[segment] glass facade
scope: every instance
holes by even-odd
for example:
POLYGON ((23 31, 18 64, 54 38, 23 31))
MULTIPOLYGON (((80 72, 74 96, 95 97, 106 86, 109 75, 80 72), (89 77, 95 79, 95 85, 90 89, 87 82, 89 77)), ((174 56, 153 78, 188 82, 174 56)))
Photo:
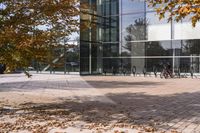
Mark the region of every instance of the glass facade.
POLYGON ((171 64, 174 72, 178 69, 182 72, 189 72, 192 67, 196 73, 200 73, 200 24, 193 28, 188 18, 179 23, 173 22, 169 22, 165 19, 159 20, 155 11, 147 6, 146 0, 81 0, 82 11, 81 20, 80 43, 80 74, 101 74, 105 73, 120 74, 126 72, 126 74, 131 74, 134 67, 139 74, 144 71, 152 72, 155 67, 161 72, 163 64, 171 64))

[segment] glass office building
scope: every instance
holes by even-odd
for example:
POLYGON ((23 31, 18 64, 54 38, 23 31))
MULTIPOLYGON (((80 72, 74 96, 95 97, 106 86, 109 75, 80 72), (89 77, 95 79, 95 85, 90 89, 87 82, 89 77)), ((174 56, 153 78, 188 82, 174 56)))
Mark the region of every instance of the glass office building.
POLYGON ((98 74, 109 73, 120 74, 124 72, 128 75, 132 73, 134 67, 138 73, 145 71, 152 72, 156 67, 157 71, 161 71, 164 64, 170 64, 175 72, 178 70, 184 73, 190 72, 192 66, 195 73, 200 73, 200 24, 197 24, 195 28, 193 28, 188 18, 186 18, 181 22, 168 22, 166 19, 160 20, 153 9, 147 6, 146 0, 81 0, 81 8, 82 12, 81 16, 80 47, 80 72, 82 75, 87 74, 98 74))

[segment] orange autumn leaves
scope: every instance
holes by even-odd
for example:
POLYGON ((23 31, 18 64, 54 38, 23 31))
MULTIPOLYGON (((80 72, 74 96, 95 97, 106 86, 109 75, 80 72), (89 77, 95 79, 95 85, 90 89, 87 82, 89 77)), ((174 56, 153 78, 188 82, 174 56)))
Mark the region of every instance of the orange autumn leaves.
POLYGON ((76 0, 10 0, 12 1, 5 0, 1 0, 0 3, 0 64, 6 64, 7 68, 12 71, 16 68, 29 66, 32 59, 45 60, 49 55, 48 50, 50 46, 60 43, 60 40, 68 36, 72 33, 78 31, 79 23, 78 17, 79 13, 79 2, 76 0))
POLYGON ((191 20, 193 28, 194 27, 195 27, 197 23, 200 19, 200 0, 147 0, 147 1, 149 4, 149 6, 154 7, 159 15, 160 20, 161 19, 165 17, 169 18, 168 19, 168 21, 174 20, 178 22, 186 18, 187 17, 191 20), (170 13, 170 15, 165 15, 168 13, 170 13))

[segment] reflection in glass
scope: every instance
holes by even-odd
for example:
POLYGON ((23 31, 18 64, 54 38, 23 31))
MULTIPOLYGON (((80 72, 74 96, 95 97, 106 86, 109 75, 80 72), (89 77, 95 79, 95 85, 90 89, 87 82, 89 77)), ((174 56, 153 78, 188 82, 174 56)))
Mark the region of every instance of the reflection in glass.
POLYGON ((185 53, 186 54, 190 55, 191 57, 191 55, 195 56, 199 56, 200 54, 200 40, 187 40, 183 41, 183 50, 185 53))
POLYGON ((159 20, 159 19, 156 13, 157 12, 151 12, 146 14, 146 18, 148 21, 147 30, 146 28, 147 32, 147 40, 152 41, 158 41, 167 40, 171 40, 171 24, 167 22, 169 21, 165 19, 159 20))
POLYGON ((200 59, 199 57, 195 57, 185 58, 176 57, 175 59, 175 63, 174 68, 176 70, 179 68, 182 74, 183 73, 190 73, 191 71, 191 70, 195 73, 199 73, 200 71, 200 59))
POLYGON ((157 41, 153 42, 147 42, 146 45, 146 56, 172 56, 172 52, 171 43, 170 41, 164 41, 160 42, 157 41))
POLYGON ((119 48, 118 44, 112 43, 106 43, 104 44, 103 45, 103 56, 106 57, 115 57, 119 56, 119 48))
POLYGON ((127 45, 122 48, 123 53, 122 51, 122 56, 129 56, 133 57, 138 56, 172 56, 172 54, 171 41, 162 41, 158 42, 160 41, 156 41, 152 42, 129 42, 125 44, 127 45))
POLYGON ((174 39, 199 39, 200 37, 199 30, 200 32, 200 22, 198 22, 195 28, 193 27, 192 26, 191 22, 188 22, 192 20, 189 20, 187 21, 183 20, 183 22, 174 22, 173 25, 174 39))
POLYGON ((145 14, 134 14, 132 15, 124 15, 122 18, 122 38, 123 43, 126 42, 131 41, 144 40, 145 38, 145 29, 146 21, 144 15, 145 14))
POLYGON ((131 74, 132 67, 136 67, 138 73, 142 73, 145 67, 147 72, 152 72, 155 67, 159 73, 162 69, 162 64, 168 63, 174 67, 174 71, 181 69, 181 72, 189 72, 191 66, 193 67, 195 72, 200 72, 200 42, 199 23, 195 29, 190 27, 187 18, 180 23, 170 22, 166 19, 159 20, 155 11, 147 7, 144 0, 83 0, 82 2, 90 3, 89 9, 85 10, 86 14, 81 14, 81 27, 84 26, 85 21, 90 27, 81 28, 80 35, 81 41, 80 50, 81 58, 81 73, 95 74, 107 72, 108 73, 117 73, 122 74, 125 70, 127 74, 131 74))
POLYGON ((145 0, 122 0, 122 13, 129 13, 140 12, 144 12, 145 10, 145 0))
POLYGON ((120 62, 121 62, 120 59, 110 58, 104 58, 103 61, 103 73, 113 73, 113 72, 117 74, 118 73, 119 74, 120 73, 119 69, 120 71, 120 65, 121 67, 120 62))
POLYGON ((200 40, 179 40, 177 41, 173 41, 172 44, 173 42, 173 47, 175 50, 175 55, 178 56, 199 56, 200 54, 200 40))

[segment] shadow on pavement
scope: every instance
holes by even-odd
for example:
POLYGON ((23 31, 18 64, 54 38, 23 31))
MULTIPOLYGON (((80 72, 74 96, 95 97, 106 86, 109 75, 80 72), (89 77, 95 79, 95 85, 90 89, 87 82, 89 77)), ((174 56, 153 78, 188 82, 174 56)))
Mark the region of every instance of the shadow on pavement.
POLYGON ((33 81, 30 80, 26 81, 21 81, 15 82, 15 81, 7 83, 0 83, 0 92, 16 91, 31 91, 45 89, 49 89, 68 90, 73 90, 94 89, 100 89, 104 88, 108 89, 127 88, 144 88, 144 87, 148 88, 152 88, 159 85, 163 85, 165 83, 160 82, 146 81, 137 82, 115 81, 97 81, 99 80, 93 81, 85 81, 75 80, 70 82, 61 80, 60 82, 59 80, 53 81, 45 81, 47 80, 33 81), (80 82, 82 82, 85 84, 80 84, 80 82))
MULTIPOLYGON (((163 96, 146 95, 142 93, 126 93, 122 94, 107 94, 106 96, 115 102, 117 104, 103 103, 104 102, 91 101, 89 97, 85 97, 84 99, 89 99, 84 101, 79 101, 79 99, 73 101, 66 98, 65 102, 59 103, 39 104, 29 103, 21 105, 18 110, 25 110, 25 112, 19 115, 22 117, 31 119, 34 115, 34 121, 44 121, 55 118, 58 119, 63 119, 63 118, 67 121, 83 121, 87 123, 102 123, 106 126, 113 122, 118 123, 122 123, 136 125, 147 125, 165 129, 171 129, 170 125, 165 124, 172 122, 176 123, 182 121, 190 122, 192 124, 199 125, 200 121, 200 93, 187 93, 163 96), (190 120, 195 117, 193 121, 190 120), (28 113, 24 113, 27 111, 28 113)), ((1 110, 1 115, 7 112, 5 110, 1 110)), ((13 115, 16 115, 17 110, 14 111, 13 115)))

